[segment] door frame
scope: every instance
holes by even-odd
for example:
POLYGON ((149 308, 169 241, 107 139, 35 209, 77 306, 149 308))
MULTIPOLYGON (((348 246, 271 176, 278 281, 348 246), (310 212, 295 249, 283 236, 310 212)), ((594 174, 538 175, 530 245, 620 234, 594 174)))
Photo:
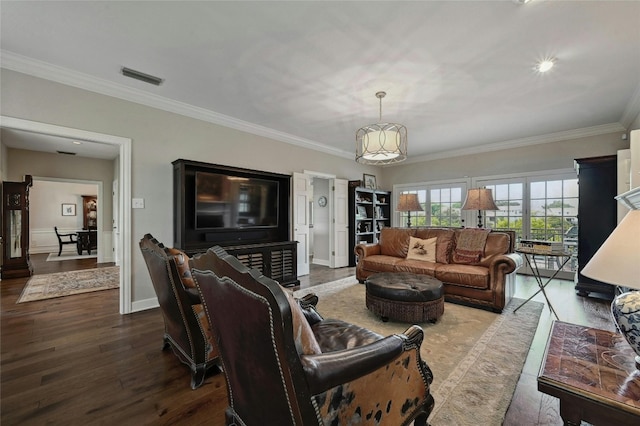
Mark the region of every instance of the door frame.
POLYGON ((131 159, 132 139, 119 136, 93 132, 78 129, 0 115, 0 127, 73 139, 77 139, 117 146, 119 150, 119 173, 118 177, 120 184, 119 213, 120 229, 121 231, 117 243, 121 249, 119 304, 119 310, 120 314, 132 313, 131 258, 131 244, 126 242, 131 242, 131 213, 130 209, 131 199, 131 159))

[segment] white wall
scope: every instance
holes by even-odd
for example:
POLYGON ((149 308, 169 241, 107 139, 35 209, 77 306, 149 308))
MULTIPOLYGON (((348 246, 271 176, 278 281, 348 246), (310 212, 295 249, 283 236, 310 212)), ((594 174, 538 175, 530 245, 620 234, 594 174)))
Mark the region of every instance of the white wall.
MULTIPOLYGON (((59 247, 58 241, 53 228, 57 226, 59 233, 69 233, 82 229, 83 225, 82 195, 96 195, 98 186, 94 184, 83 184, 64 182, 57 182, 34 179, 33 185, 30 189, 29 196, 30 254, 58 252, 59 247), (76 205, 76 216, 62 216, 61 207, 62 203, 71 203, 76 205)), ((77 248, 72 245, 63 245, 63 252, 75 252, 77 248)))

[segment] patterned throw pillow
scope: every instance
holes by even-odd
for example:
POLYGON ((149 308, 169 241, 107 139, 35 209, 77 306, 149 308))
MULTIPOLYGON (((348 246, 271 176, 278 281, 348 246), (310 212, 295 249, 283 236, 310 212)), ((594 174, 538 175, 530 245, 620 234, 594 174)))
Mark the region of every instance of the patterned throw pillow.
POLYGON ((303 313, 301 308, 295 299, 289 292, 286 292, 292 315, 293 329, 295 343, 299 353, 307 355, 322 353, 318 343, 308 322, 303 313))
POLYGON ((436 262, 436 247, 437 237, 432 238, 428 239, 422 239, 414 237, 410 237, 409 246, 406 259, 410 259, 433 262, 436 262))

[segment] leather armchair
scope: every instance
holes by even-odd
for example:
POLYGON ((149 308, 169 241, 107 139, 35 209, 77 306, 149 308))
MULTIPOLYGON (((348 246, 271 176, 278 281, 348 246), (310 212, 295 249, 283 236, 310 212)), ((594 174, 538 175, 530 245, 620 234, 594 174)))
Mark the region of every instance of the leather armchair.
POLYGON ((141 240, 139 245, 146 263, 158 300, 163 318, 165 327, 163 339, 163 350, 171 348, 180 361, 189 366, 191 370, 191 389, 196 389, 204 383, 206 372, 213 367, 217 367, 219 363, 218 350, 207 318, 200 302, 200 297, 191 277, 189 259, 184 253, 177 249, 167 248, 150 234, 146 234, 141 240))
POLYGON ((414 421, 416 425, 424 425, 433 407, 433 399, 429 391, 432 375, 427 365, 421 360, 419 351, 423 336, 422 328, 412 325, 405 333, 384 337, 355 325, 338 320, 325 320, 315 309, 316 298, 312 295, 297 301, 276 282, 247 267, 218 247, 213 247, 206 254, 209 270, 199 268, 198 259, 194 258, 192 274, 217 340, 227 384, 229 405, 225 413, 227 425, 326 425, 369 424, 407 425, 414 421))

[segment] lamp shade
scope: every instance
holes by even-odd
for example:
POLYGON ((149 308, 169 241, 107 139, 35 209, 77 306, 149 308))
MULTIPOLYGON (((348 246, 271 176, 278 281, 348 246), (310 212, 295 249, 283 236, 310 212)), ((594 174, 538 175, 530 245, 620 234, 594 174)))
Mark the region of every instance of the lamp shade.
POLYGON ((640 290, 640 210, 630 210, 581 271, 583 275, 606 283, 640 290))
POLYGON ((481 188, 476 188, 472 189, 469 189, 464 203, 461 210, 499 210, 495 203, 493 198, 491 189, 481 188))
POLYGON ((389 164, 404 161, 407 157, 407 130, 405 126, 393 123, 382 123, 369 125, 358 130, 356 134, 356 160, 361 163, 368 164, 389 164))
POLYGON ((403 161, 407 158, 407 144, 408 146, 407 130, 405 126, 397 123, 382 123, 382 100, 386 95, 385 91, 376 92, 376 96, 379 100, 380 106, 379 124, 372 124, 358 129, 356 133, 356 161, 365 164, 383 165, 397 163, 403 161))
POLYGON ((419 202, 418 195, 414 193, 404 193, 400 194, 398 204, 396 210, 402 212, 422 211, 424 210, 419 202))

